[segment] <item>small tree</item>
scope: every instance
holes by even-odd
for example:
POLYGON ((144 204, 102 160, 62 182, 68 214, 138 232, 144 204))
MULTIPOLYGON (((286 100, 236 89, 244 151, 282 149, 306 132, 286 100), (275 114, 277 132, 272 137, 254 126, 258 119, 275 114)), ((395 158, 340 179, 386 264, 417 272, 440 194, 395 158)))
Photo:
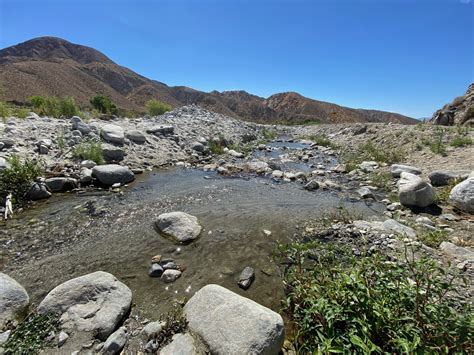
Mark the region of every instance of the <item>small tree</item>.
POLYGON ((151 116, 156 116, 164 114, 166 112, 170 111, 172 107, 169 105, 160 101, 154 99, 148 100, 145 105, 145 106, 148 112, 151 116))
POLYGON ((119 112, 115 104, 113 104, 109 97, 102 95, 97 95, 90 100, 91 105, 102 114, 111 114, 115 115, 119 112))

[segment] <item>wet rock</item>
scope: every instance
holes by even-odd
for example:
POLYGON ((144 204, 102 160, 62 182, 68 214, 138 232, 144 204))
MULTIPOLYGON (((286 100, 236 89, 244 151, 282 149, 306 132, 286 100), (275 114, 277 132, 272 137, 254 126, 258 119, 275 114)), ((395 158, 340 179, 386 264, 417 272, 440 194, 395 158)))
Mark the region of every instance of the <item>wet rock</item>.
POLYGON ((93 178, 92 177, 92 169, 84 168, 82 168, 80 172, 79 181, 81 184, 85 185, 91 183, 93 178))
POLYGON ((109 336, 105 342, 102 349, 102 353, 105 355, 112 355, 119 354, 124 347, 128 340, 129 335, 125 327, 121 327, 109 336))
POLYGON ((162 355, 192 355, 196 354, 196 349, 194 345, 194 340, 191 335, 187 334, 175 334, 172 338, 172 342, 164 347, 159 354, 162 355))
POLYGON ((122 148, 106 144, 102 146, 102 153, 104 158, 106 162, 119 162, 123 160, 125 155, 125 151, 122 148))
POLYGON ((131 141, 138 144, 142 144, 146 142, 146 138, 144 134, 140 131, 136 130, 131 130, 126 133, 126 137, 131 141))
POLYGON ((155 337, 162 329, 163 324, 158 321, 148 323, 142 330, 141 333, 143 338, 148 341, 155 337))
POLYGON ((57 177, 55 178, 49 178, 45 180, 45 182, 48 188, 53 192, 62 192, 69 191, 74 189, 78 187, 78 182, 76 179, 69 177, 57 177))
POLYGON ((358 165, 359 169, 366 173, 371 172, 372 172, 377 169, 378 169, 379 166, 377 162, 373 161, 364 161, 358 165))
POLYGON ((174 127, 169 125, 161 125, 157 126, 154 126, 147 129, 146 132, 148 133, 158 135, 156 134, 166 135, 173 134, 174 132, 174 127))
POLYGON ((34 201, 39 200, 51 197, 51 193, 46 185, 42 182, 35 182, 33 183, 32 183, 29 190, 26 195, 26 199, 34 201))
POLYGON ((365 186, 363 186, 357 190, 357 192, 359 195, 361 197, 365 199, 368 198, 374 198, 374 194, 373 194, 372 190, 365 186))
POLYGON ((440 245, 440 250, 441 250, 446 254, 456 259, 461 260, 474 260, 474 252, 466 248, 461 247, 457 246, 453 243, 444 241, 440 245))
POLYGON ((416 175, 421 175, 421 173, 422 173, 420 169, 412 166, 399 164, 392 164, 390 170, 392 177, 400 177, 401 173, 404 172, 416 175))
POLYGON ((402 224, 397 221, 392 219, 387 219, 389 220, 384 221, 382 225, 385 230, 389 232, 392 232, 397 234, 406 236, 411 239, 415 239, 417 235, 416 231, 412 228, 402 224))
POLYGON ((242 272, 239 277, 239 281, 238 282, 239 287, 245 290, 247 290, 251 285, 255 277, 255 273, 254 269, 250 267, 246 267, 242 272))
POLYGON ((83 122, 81 118, 77 116, 73 116, 71 119, 72 126, 72 130, 76 130, 80 131, 83 135, 87 135, 91 132, 91 128, 85 123, 83 122))
POLYGON ((270 170, 268 164, 268 163, 261 161, 251 161, 253 162, 249 162, 244 165, 244 169, 249 172, 260 174, 260 173, 264 173, 270 170))
POLYGON ((161 280, 165 282, 166 283, 171 283, 177 280, 181 275, 182 274, 181 271, 172 269, 166 269, 161 276, 161 280))
POLYGON ((66 342, 69 337, 70 336, 66 333, 67 332, 61 331, 58 338, 58 347, 61 347, 66 342))
POLYGON ((159 215, 155 224, 159 232, 174 239, 177 242, 182 243, 189 242, 197 238, 201 232, 202 228, 199 223, 196 217, 183 212, 171 212, 159 215))
POLYGON ((135 179, 134 175, 132 171, 127 167, 114 164, 109 164, 107 165, 103 165, 97 166, 92 169, 92 176, 95 178, 101 183, 105 185, 112 185, 117 182, 123 184, 129 183, 135 179))
POLYGON ((278 354, 283 344, 284 338, 284 323, 280 315, 257 303, 217 285, 207 285, 198 291, 187 303, 183 309, 188 322, 188 326, 192 332, 198 334, 209 347, 210 352, 214 354, 278 354))
POLYGON ((161 265, 157 263, 153 263, 150 268, 148 273, 150 277, 161 277, 161 274, 162 276, 164 270, 162 266, 161 265))
POLYGON ((60 315, 61 327, 66 330, 76 331, 91 332, 98 335, 101 340, 105 340, 113 331, 130 309, 132 297, 132 292, 128 287, 119 281, 112 275, 103 271, 99 271, 72 279, 58 286, 51 291, 39 305, 38 310, 39 314, 52 313, 60 315))
POLYGON ((274 170, 272 173, 272 177, 275 179, 279 179, 283 178, 284 174, 282 171, 278 170, 274 170))
POLYGON ((468 170, 465 170, 461 171, 434 171, 429 174, 429 178, 433 186, 443 186, 447 185, 451 182, 450 181, 458 179, 462 180, 466 179, 469 175, 470 171, 468 170))
POLYGON ((4 327, 8 321, 15 321, 24 316, 26 316, 29 304, 29 297, 26 291, 17 281, 5 274, 0 272, 0 330, 4 327))
POLYGON ((435 200, 436 196, 434 190, 430 184, 424 181, 418 176, 410 173, 402 172, 398 185, 399 190, 398 193, 401 205, 407 206, 426 207, 432 204, 435 200))
POLYGON ((318 181, 314 180, 310 180, 304 187, 305 189, 309 191, 313 191, 319 189, 319 185, 318 181))
POLYGON ((117 144, 122 145, 123 145, 125 138, 125 136, 123 128, 119 126, 111 124, 106 124, 108 125, 103 126, 100 132, 101 133, 101 137, 106 141, 117 144))
POLYGON ((470 178, 458 184, 452 189, 450 193, 449 200, 450 204, 462 211, 474 214, 474 178, 470 178))

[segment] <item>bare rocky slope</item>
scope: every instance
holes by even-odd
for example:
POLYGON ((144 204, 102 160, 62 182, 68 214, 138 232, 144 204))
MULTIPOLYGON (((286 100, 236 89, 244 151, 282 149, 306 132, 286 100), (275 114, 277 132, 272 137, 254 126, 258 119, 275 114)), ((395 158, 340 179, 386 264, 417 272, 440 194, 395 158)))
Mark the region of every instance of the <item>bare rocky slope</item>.
POLYGON ((146 101, 152 98, 166 102, 175 107, 192 104, 196 104, 207 109, 236 118, 265 123, 274 122, 286 122, 297 123, 313 121, 324 123, 365 122, 389 122, 411 124, 418 122, 413 119, 399 114, 375 110, 354 109, 311 99, 293 92, 275 94, 265 99, 243 91, 203 92, 184 86, 170 87, 163 83, 149 79, 115 63, 103 54, 92 48, 71 43, 62 39, 51 37, 40 37, 0 50, 0 81, 3 87, 5 99, 12 102, 24 103, 30 95, 42 95, 71 96, 83 105, 88 105, 90 98, 99 93, 107 95, 122 109, 141 112, 146 101))
POLYGON ((474 83, 471 83, 466 91, 465 95, 455 98, 452 103, 446 105, 442 108, 434 113, 431 122, 438 125, 474 125, 474 83))

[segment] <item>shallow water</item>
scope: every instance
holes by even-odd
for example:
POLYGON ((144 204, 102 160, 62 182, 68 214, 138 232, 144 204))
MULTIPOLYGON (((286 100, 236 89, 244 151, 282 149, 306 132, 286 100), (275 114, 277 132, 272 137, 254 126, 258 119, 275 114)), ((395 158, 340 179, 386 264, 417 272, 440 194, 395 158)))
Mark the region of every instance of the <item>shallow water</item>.
POLYGON ((122 195, 108 192, 94 193, 86 195, 56 195, 8 223, 1 241, 5 249, 3 263, 9 273, 25 286, 34 302, 39 302, 49 290, 68 279, 98 270, 110 271, 132 289, 135 304, 146 316, 154 318, 169 308, 173 299, 190 296, 205 284, 217 283, 275 310, 279 309, 283 293, 283 287, 277 267, 272 258, 277 240, 287 241, 296 233, 302 222, 322 215, 341 205, 365 215, 376 215, 382 211, 382 206, 377 203, 352 202, 344 193, 320 191, 308 192, 299 183, 280 183, 262 177, 227 178, 199 170, 175 168, 141 175, 122 195), (198 217, 203 227, 201 237, 188 245, 179 246, 157 234, 152 223, 160 213, 177 210, 188 212, 198 217), (174 258, 179 265, 187 267, 182 277, 171 285, 147 276, 151 257, 157 254, 174 258), (256 272, 256 279, 249 290, 243 291, 237 287, 238 276, 245 266, 252 266, 256 272), (270 238, 264 235, 263 228, 272 231, 270 238))

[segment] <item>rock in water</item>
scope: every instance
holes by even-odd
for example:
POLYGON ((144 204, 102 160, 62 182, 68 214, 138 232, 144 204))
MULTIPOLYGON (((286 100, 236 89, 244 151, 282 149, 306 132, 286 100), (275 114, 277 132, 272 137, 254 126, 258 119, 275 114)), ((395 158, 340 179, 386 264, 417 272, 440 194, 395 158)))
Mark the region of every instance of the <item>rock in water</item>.
POLYGON ((401 177, 398 184, 399 190, 399 195, 400 203, 405 206, 427 207, 432 204, 435 200, 435 194, 434 190, 430 184, 422 180, 420 177, 410 173, 402 172, 401 177))
POLYGON ((460 179, 464 180, 464 179, 468 178, 470 171, 468 170, 464 170, 466 171, 433 171, 433 172, 429 174, 429 178, 433 186, 443 186, 448 185, 451 181, 456 179, 460 179))
POLYGON ((202 229, 196 217, 183 212, 171 212, 159 215, 155 224, 159 232, 174 239, 176 241, 180 243, 190 242, 198 237, 202 229))
POLYGON ((73 178, 69 177, 58 177, 54 178, 49 178, 45 180, 45 182, 48 188, 53 192, 60 192, 69 191, 74 189, 77 188, 78 184, 77 180, 73 178))
POLYGON ((161 276, 161 280, 162 280, 167 283, 171 283, 177 280, 181 275, 182 274, 181 271, 172 269, 166 269, 161 276))
POLYGON ((26 199, 34 201, 48 198, 52 195, 48 188, 44 183, 40 182, 35 182, 34 184, 33 182, 29 190, 26 195, 26 199))
POLYGON ((200 289, 187 303, 183 309, 188 322, 188 326, 194 333, 198 334, 209 347, 210 352, 214 354, 238 355, 243 354, 278 354, 283 344, 284 338, 284 323, 280 315, 265 307, 253 301, 228 290, 220 286, 211 284, 200 289))
POLYGON ((242 289, 247 290, 251 285, 255 277, 255 273, 253 268, 249 267, 246 267, 242 272, 240 275, 239 279, 238 284, 242 289))
POLYGON ((449 200, 452 205, 462 211, 474 214, 474 178, 470 178, 458 184, 451 190, 449 200))
POLYGON ((126 184, 134 180, 134 175, 132 171, 127 167, 114 164, 110 164, 106 165, 95 166, 92 170, 92 176, 98 180, 101 183, 105 185, 112 185, 116 183, 126 184))
POLYGON ((123 128, 119 126, 111 124, 106 124, 108 125, 103 126, 101 130, 101 135, 103 139, 109 142, 117 144, 122 145, 124 144, 125 136, 123 128))
POLYGON ((0 330, 4 327, 8 321, 14 321, 23 316, 25 316, 29 305, 29 297, 25 289, 15 280, 4 273, 0 273, 0 330))
POLYGON ((172 342, 164 347, 159 354, 162 355, 196 355, 196 350, 194 344, 194 340, 191 335, 187 334, 175 334, 172 338, 172 342))
POLYGON ((60 315, 61 328, 68 330, 75 331, 92 332, 98 335, 101 340, 105 340, 116 328, 122 319, 128 312, 131 306, 132 294, 131 290, 112 275, 103 271, 99 271, 72 279, 58 286, 51 291, 40 304, 37 311, 42 314, 49 313, 54 313, 60 315))
POLYGON ((390 169, 392 177, 400 177, 401 173, 404 172, 410 173, 416 175, 421 175, 421 173, 422 173, 420 169, 412 166, 406 165, 397 164, 393 164, 390 169))

